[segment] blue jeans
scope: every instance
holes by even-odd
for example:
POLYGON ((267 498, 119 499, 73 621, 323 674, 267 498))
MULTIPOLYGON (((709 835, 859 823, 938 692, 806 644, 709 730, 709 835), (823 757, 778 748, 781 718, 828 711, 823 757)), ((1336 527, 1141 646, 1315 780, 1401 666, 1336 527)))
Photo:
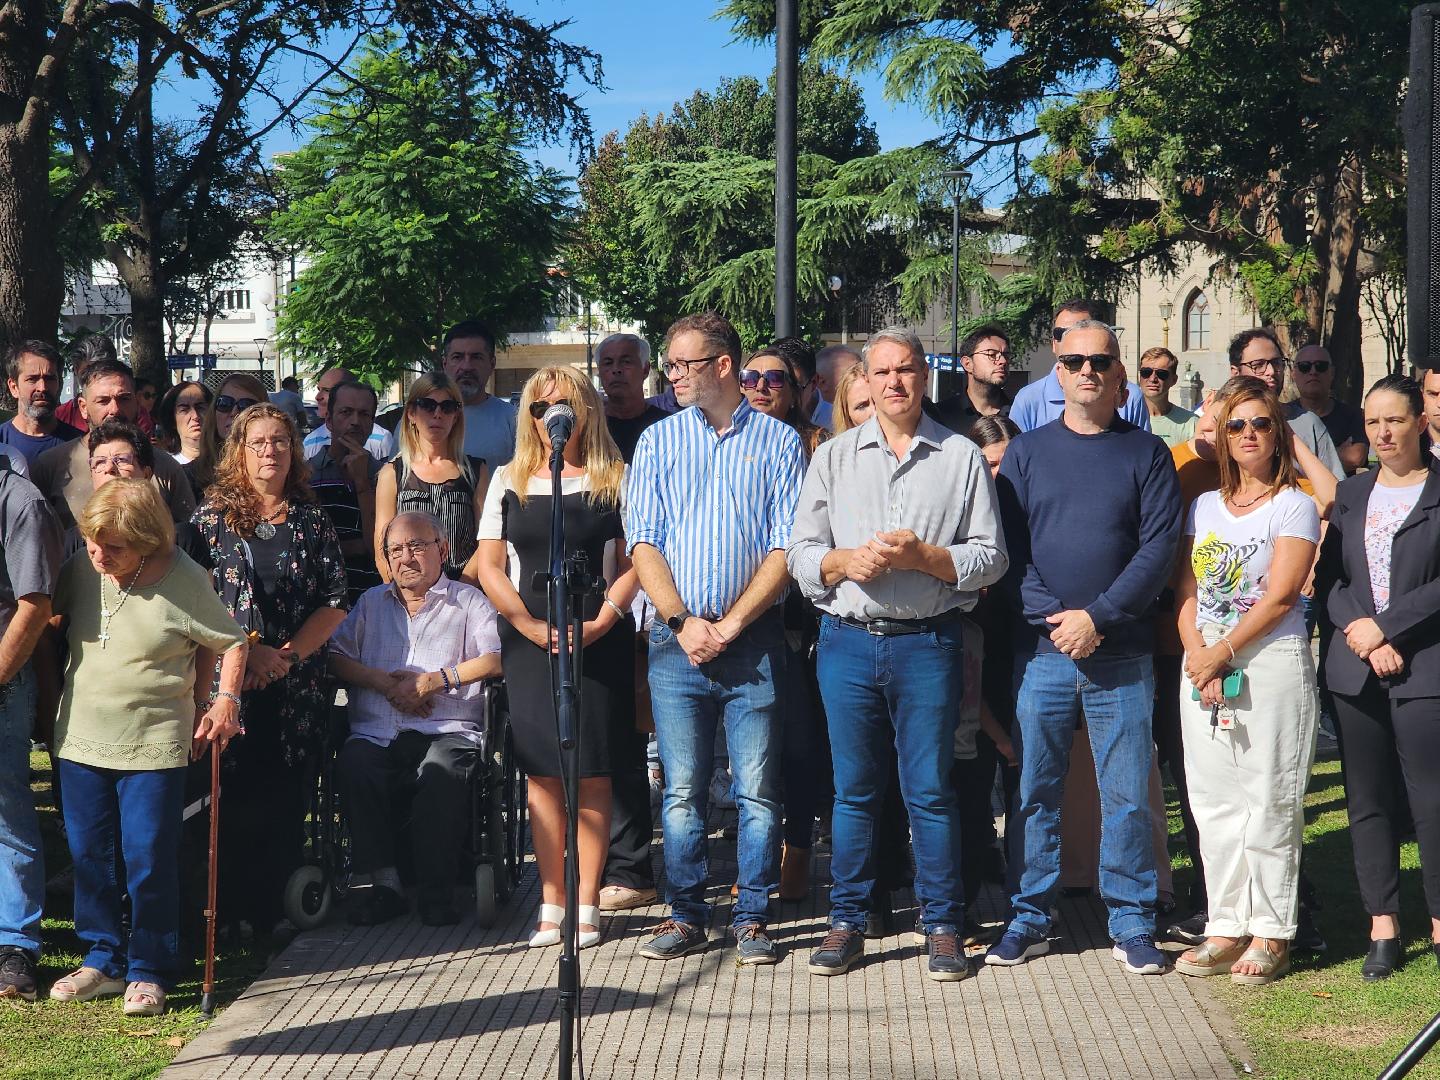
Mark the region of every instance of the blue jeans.
POLYGON ((962 691, 962 633, 959 621, 927 633, 879 637, 825 615, 822 621, 818 651, 818 675, 830 733, 835 782, 830 923, 863 929, 875 880, 874 838, 888 782, 886 743, 894 740, 901 790, 909 818, 916 867, 915 891, 924 928, 962 925, 964 908, 960 876, 961 843, 957 795, 949 780, 962 691))
POLYGON ((777 685, 783 672, 784 643, 778 608, 758 619, 713 661, 694 667, 668 627, 657 621, 650 630, 649 667, 652 707, 665 782, 662 816, 667 895, 674 920, 701 927, 708 926, 710 911, 705 901, 708 873, 706 818, 716 730, 723 722, 739 816, 738 853, 738 898, 734 906, 732 926, 767 923, 770 892, 778 888, 781 805, 782 732, 777 685))
POLYGON ((129 982, 152 982, 173 990, 179 973, 180 845, 186 769, 182 768, 138 771, 110 770, 61 759, 62 800, 74 870, 74 912, 77 936, 88 950, 82 964, 129 982), (128 941, 122 931, 122 893, 129 894, 131 917, 128 941), (125 878, 123 887, 117 875, 117 852, 123 859, 125 878))
POLYGON ((1060 653, 1043 652, 1017 658, 1018 693, 1014 745, 1020 761, 1020 788, 1008 832, 1012 865, 1019 868, 1012 927, 1038 937, 1050 933, 1050 909, 1060 876, 1060 810, 1074 729, 1083 708, 1096 769, 1101 806, 1100 889, 1108 908, 1108 931, 1117 942, 1140 933, 1153 934, 1157 891, 1148 785, 1153 752, 1152 723, 1154 684, 1153 657, 1091 657, 1077 662, 1060 653))
POLYGON ((29 756, 36 704, 36 686, 32 670, 27 664, 8 685, 0 688, 0 945, 25 949, 37 960, 41 949, 40 930, 45 877, 38 818, 29 781, 29 756))

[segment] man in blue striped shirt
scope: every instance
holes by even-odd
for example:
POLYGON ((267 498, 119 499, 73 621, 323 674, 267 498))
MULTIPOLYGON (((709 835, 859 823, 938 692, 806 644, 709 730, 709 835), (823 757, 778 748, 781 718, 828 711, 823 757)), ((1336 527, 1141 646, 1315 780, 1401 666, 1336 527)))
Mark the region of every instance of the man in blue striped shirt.
POLYGON ((751 409, 739 389, 740 340, 730 323, 712 312, 683 317, 667 331, 665 373, 672 382, 681 411, 649 427, 640 437, 628 477, 626 538, 639 578, 658 614, 649 641, 649 681, 665 784, 662 821, 670 914, 640 951, 651 959, 671 959, 705 948, 708 924, 706 818, 716 728, 723 722, 739 808, 738 895, 732 917, 740 964, 774 963, 777 955, 766 933, 769 897, 779 879, 781 722, 775 685, 785 650, 779 601, 789 579, 784 558, 803 472, 801 441, 789 425, 751 409))

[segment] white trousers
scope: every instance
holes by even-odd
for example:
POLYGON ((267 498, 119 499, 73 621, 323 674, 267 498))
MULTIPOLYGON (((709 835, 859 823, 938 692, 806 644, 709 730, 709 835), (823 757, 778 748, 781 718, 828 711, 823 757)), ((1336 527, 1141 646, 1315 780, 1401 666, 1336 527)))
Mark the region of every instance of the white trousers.
MULTIPOLYGON (((1241 695, 1231 702, 1236 723, 1228 730, 1211 725, 1211 710, 1192 698, 1189 680, 1182 681, 1181 710, 1185 768, 1191 805, 1197 823, 1209 904, 1206 936, 1290 939, 1295 935, 1298 912, 1298 878, 1303 826, 1303 800, 1313 759, 1319 707, 1315 671, 1308 642, 1292 635, 1240 652, 1235 664, 1246 672, 1241 695)), ((1203 627, 1207 643, 1219 639, 1219 629, 1203 627)))

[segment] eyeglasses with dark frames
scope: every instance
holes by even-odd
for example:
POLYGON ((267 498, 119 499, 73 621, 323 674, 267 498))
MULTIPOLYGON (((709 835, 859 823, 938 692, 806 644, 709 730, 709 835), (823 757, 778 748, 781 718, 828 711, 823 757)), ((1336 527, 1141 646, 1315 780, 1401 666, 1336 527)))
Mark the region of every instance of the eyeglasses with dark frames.
POLYGON ((1175 377, 1176 372, 1170 369, 1161 369, 1150 367, 1141 367, 1138 372, 1140 379, 1148 379, 1153 377, 1157 377, 1162 381, 1170 381, 1175 377))
POLYGON ((411 404, 414 408, 426 414, 433 415, 438 411, 441 415, 450 416, 458 414, 462 407, 460 403, 451 398, 441 399, 435 399, 427 397, 416 398, 411 404))
POLYGON ((1269 370, 1282 370, 1291 362, 1283 356, 1269 358, 1242 362, 1237 365, 1241 370, 1249 374, 1258 376, 1269 370))
POLYGON ((1106 372, 1119 359, 1108 354, 1063 354, 1057 357, 1058 362, 1069 372, 1073 374, 1081 372, 1087 362, 1094 373, 1099 374, 1106 372))
POLYGON ((256 399, 245 397, 237 397, 229 395, 219 395, 214 400, 214 409, 218 412, 227 414, 236 411, 243 411, 259 403, 256 399))
POLYGON ((429 547, 440 543, 440 539, 431 539, 429 540, 411 540, 406 542, 392 544, 385 548, 385 554, 388 559, 393 560, 401 558, 408 554, 415 557, 422 556, 429 547))
POLYGON ((677 371, 688 377, 697 367, 714 361, 727 354, 717 354, 710 356, 688 360, 665 361, 659 366, 667 378, 672 378, 677 371))
POLYGON ((1310 374, 1312 370, 1317 373, 1324 373, 1330 370, 1331 365, 1331 361, 1327 360, 1321 360, 1317 361, 1296 361, 1293 366, 1298 374, 1310 374))
POLYGON ((1264 434, 1270 432, 1274 425, 1271 417, 1263 415, 1251 418, 1233 418, 1226 421, 1225 428, 1228 435, 1233 438, 1241 436, 1248 426, 1257 434, 1264 434))
POLYGON ((786 385, 787 378, 784 370, 773 370, 761 371, 748 369, 742 371, 739 376, 740 384, 743 390, 756 390, 762 381, 772 393, 778 391, 786 385))
POLYGON ((552 406, 561 405, 574 409, 572 403, 567 399, 560 399, 552 402, 540 400, 533 401, 529 407, 530 414, 534 420, 542 420, 547 412, 552 406))

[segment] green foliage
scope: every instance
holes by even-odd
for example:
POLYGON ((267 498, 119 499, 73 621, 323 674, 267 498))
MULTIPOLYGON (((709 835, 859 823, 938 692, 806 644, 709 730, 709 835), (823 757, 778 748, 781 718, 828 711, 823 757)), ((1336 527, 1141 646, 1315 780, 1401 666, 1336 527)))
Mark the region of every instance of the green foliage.
MULTIPOLYGON (((566 260, 585 290, 618 317, 639 322, 653 340, 679 315, 708 307, 722 311, 735 323, 747 345, 757 345, 773 337, 774 246, 774 93, 753 78, 727 80, 714 92, 698 91, 664 117, 637 119, 624 136, 608 134, 579 181, 583 209, 566 260)), ((797 289, 800 332, 815 336, 836 304, 827 281, 838 275, 852 309, 858 297, 894 290, 905 309, 920 313, 949 286, 949 197, 937 184, 938 173, 951 164, 945 155, 927 146, 881 153, 857 84, 816 64, 802 65, 797 112, 797 289)), ((968 243, 966 273, 981 264, 968 243)))
POLYGON ((326 91, 323 109, 308 123, 316 134, 305 147, 285 159, 279 177, 288 204, 269 220, 268 242, 302 251, 307 262, 276 323, 281 345, 312 367, 341 359, 358 372, 384 379, 428 363, 446 326, 464 317, 480 317, 504 331, 536 321, 545 310, 547 272, 561 237, 565 210, 559 176, 526 163, 517 128, 492 106, 473 69, 465 73, 453 55, 444 74, 398 49, 389 38, 372 41, 352 66, 353 79, 326 91))

